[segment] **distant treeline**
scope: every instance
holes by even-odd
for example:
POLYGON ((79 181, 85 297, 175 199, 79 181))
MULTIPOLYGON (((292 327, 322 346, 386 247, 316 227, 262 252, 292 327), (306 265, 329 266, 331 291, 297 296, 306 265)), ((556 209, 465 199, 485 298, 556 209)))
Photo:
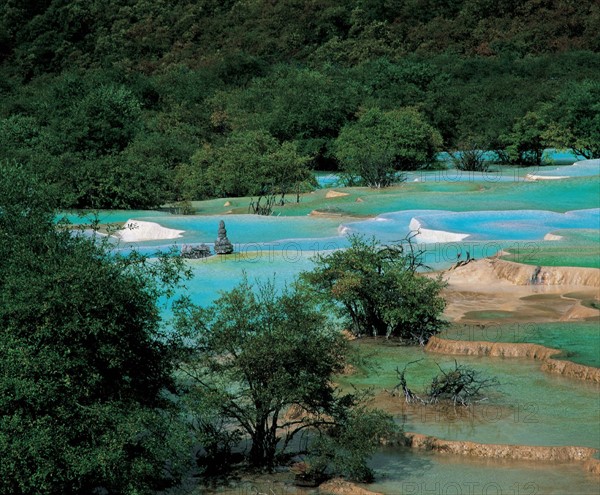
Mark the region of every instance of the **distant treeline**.
POLYGON ((0 158, 21 163, 54 187, 63 207, 129 208, 151 207, 167 202, 222 196, 297 192, 312 186, 308 169, 339 170, 355 177, 384 167, 368 185, 385 185, 390 171, 426 166, 437 150, 497 150, 504 163, 541 163, 543 147, 571 148, 588 157, 600 156, 600 7, 595 2, 560 0, 312 0, 221 0, 39 0, 27 2, 0 1, 0 158), (378 143, 399 143, 383 150, 378 143))

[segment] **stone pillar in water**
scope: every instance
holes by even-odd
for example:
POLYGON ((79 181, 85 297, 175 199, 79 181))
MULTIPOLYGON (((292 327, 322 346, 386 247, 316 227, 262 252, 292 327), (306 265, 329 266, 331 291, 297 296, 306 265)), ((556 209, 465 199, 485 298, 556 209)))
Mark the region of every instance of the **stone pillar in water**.
POLYGON ((214 249, 216 254, 220 255, 223 254, 229 254, 233 252, 233 246, 227 237, 227 233, 224 222, 222 219, 219 224, 218 237, 215 243, 214 249))

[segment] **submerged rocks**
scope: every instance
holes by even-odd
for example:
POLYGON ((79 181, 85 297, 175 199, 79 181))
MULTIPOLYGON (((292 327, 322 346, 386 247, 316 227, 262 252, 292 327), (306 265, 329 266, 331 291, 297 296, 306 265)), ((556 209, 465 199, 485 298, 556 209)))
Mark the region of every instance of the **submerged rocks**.
POLYGON ((224 222, 222 219, 219 224, 218 237, 215 243, 214 249, 216 254, 219 255, 229 254, 233 252, 233 246, 227 237, 227 233, 224 222))
POLYGON ((326 193, 325 198, 328 199, 342 197, 347 196, 350 194, 349 193, 334 191, 335 190, 331 190, 326 193))
POLYGON ((181 257, 188 259, 199 259, 208 257, 212 254, 209 246, 203 243, 197 246, 187 245, 183 245, 181 249, 181 257))
MULTIPOLYGON (((197 245, 190 245, 184 244, 181 249, 180 256, 187 259, 200 259, 208 257, 212 255, 210 247, 204 243, 197 245)), ((228 254, 232 253, 234 249, 232 244, 227 237, 227 233, 224 222, 222 220, 219 222, 218 237, 214 245, 214 251, 216 255, 228 254)))

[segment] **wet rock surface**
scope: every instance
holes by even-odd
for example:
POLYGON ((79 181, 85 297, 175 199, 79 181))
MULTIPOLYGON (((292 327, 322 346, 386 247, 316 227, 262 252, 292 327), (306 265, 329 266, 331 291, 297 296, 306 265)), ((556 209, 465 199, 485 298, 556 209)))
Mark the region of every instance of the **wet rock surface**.
POLYGON ((414 433, 406 433, 410 447, 429 450, 443 453, 490 458, 543 461, 586 461, 592 458, 599 451, 588 447, 564 446, 536 446, 520 445, 486 444, 464 441, 449 441, 426 435, 414 433))
POLYGON ((212 255, 210 248, 205 243, 198 245, 183 245, 181 249, 181 257, 188 259, 200 259, 208 257, 212 255))
POLYGON ((214 244, 215 253, 219 255, 229 254, 233 252, 233 245, 229 240, 227 236, 227 232, 224 221, 222 219, 219 224, 218 237, 214 244))
POLYGON ((524 343, 512 343, 477 341, 467 341, 443 339, 433 336, 429 341, 425 348, 428 352, 452 355, 484 356, 510 358, 526 358, 543 361, 541 369, 545 372, 559 374, 576 379, 600 383, 600 368, 580 364, 565 360, 553 359, 552 357, 561 354, 560 350, 549 348, 538 344, 524 343))

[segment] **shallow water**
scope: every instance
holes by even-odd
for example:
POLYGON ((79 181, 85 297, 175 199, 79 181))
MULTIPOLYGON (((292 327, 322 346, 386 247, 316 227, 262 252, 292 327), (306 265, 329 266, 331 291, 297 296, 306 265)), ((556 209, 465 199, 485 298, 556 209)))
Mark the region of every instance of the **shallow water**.
POLYGON ((427 236, 439 242, 445 240, 444 233, 463 234, 466 241, 495 240, 542 240, 546 234, 561 229, 583 229, 600 225, 600 208, 559 213, 539 210, 454 212, 434 210, 407 210, 383 214, 373 219, 343 224, 342 228, 346 232, 353 232, 376 236, 379 239, 386 242, 405 237, 407 233, 418 228, 432 230, 440 233, 427 236))
MULTIPOLYGON (((188 295, 196 304, 207 305, 219 296, 219 291, 231 289, 246 275, 250 280, 272 278, 279 287, 289 283, 300 271, 312 268, 311 256, 347 246, 347 233, 356 232, 388 242, 400 240, 410 231, 413 218, 432 233, 419 244, 426 249, 425 262, 435 268, 444 268, 456 262, 458 255, 478 258, 495 255, 500 249, 509 250, 514 261, 544 265, 598 266, 600 257, 600 178, 594 164, 578 164, 571 167, 535 169, 501 169, 483 175, 442 171, 410 173, 409 181, 397 187, 377 191, 364 188, 344 188, 348 196, 326 199, 324 190, 304 195, 301 202, 276 209, 276 216, 264 217, 229 214, 246 212, 249 198, 219 199, 194 204, 200 215, 176 216, 163 212, 133 211, 99 212, 100 223, 122 223, 131 218, 157 222, 166 227, 185 231, 181 239, 142 242, 133 245, 148 254, 177 245, 215 242, 219 219, 224 219, 236 253, 225 257, 214 257, 188 262, 195 276, 180 293, 188 295), (525 174, 569 175, 568 179, 526 182, 525 174), (459 242, 447 237, 446 233, 469 235, 459 242), (544 242, 543 237, 551 232, 563 239, 544 242), (331 217, 308 216, 313 210, 329 213, 331 217)), ((456 359, 501 380, 501 393, 490 394, 489 400, 454 416, 442 416, 428 408, 397 414, 407 429, 451 440, 538 445, 576 445, 600 448, 599 386, 542 372, 539 362, 517 359, 460 357, 456 359)), ((586 474, 581 467, 573 464, 534 463, 471 459, 398 449, 385 449, 373 459, 380 478, 370 489, 387 493, 538 493, 598 493, 598 479, 586 474), (467 491, 477 482, 479 491, 467 491), (492 483, 501 483, 499 492, 492 483)), ((566 358, 587 365, 600 366, 598 323, 517 324, 450 328, 447 337, 508 342, 531 342, 564 350, 566 358)), ((339 378, 342 386, 354 382, 358 387, 391 388, 397 383, 396 367, 415 359, 424 359, 408 369, 407 378, 412 389, 421 393, 438 370, 437 363, 446 368, 454 365, 454 357, 426 354, 422 349, 391 346, 377 346, 363 342, 365 348, 373 350, 380 369, 375 373, 339 378)), ((511 315, 490 307, 486 317, 491 323, 504 320, 511 315)), ((75 214, 69 214, 69 221, 80 223, 75 214)), ((120 250, 131 249, 131 245, 121 244, 120 250)), ((331 175, 320 182, 336 180, 331 175)))
POLYGON ((453 325, 441 333, 439 337, 456 340, 525 343, 532 343, 564 351, 560 356, 555 356, 555 359, 564 359, 588 366, 600 367, 600 328, 598 322, 553 322, 551 323, 515 323, 509 324, 493 323, 484 327, 480 325, 453 325))
POLYGON ((144 218, 150 221, 159 221, 170 216, 169 212, 148 210, 98 210, 94 212, 87 210, 81 211, 69 211, 58 215, 58 219, 63 219, 74 225, 84 224, 88 224, 96 220, 101 224, 118 224, 125 223, 128 219, 135 218, 140 219, 144 218))
POLYGON ((417 452, 400 448, 386 448, 374 456, 372 464, 377 471, 378 477, 375 483, 366 486, 367 489, 391 495, 503 495, 598 495, 600 486, 598 478, 585 472, 577 463, 534 462, 471 458, 467 460, 461 457, 422 451, 417 452))
MULTIPOLYGON (((391 390, 398 382, 396 368, 402 369, 405 363, 421 360, 407 367, 406 378, 409 387, 419 395, 423 393, 433 377, 440 373, 439 366, 446 371, 454 367, 455 362, 475 368, 484 377, 496 377, 501 386, 488 390, 488 400, 468 407, 457 407, 444 414, 430 406, 419 406, 404 412, 405 430, 436 436, 444 439, 492 443, 550 446, 570 445, 600 448, 600 389, 598 385, 544 373, 540 369, 540 363, 532 360, 467 356, 449 356, 427 353, 421 348, 400 346, 387 344, 381 338, 381 344, 371 340, 361 342, 361 348, 372 354, 372 360, 377 369, 364 373, 341 377, 338 381, 342 387, 348 387, 352 384, 360 388, 373 387, 374 391, 391 390)), ((403 406, 403 398, 390 399, 384 403, 389 406, 395 402, 400 410, 403 406)))
POLYGON ((526 257, 520 256, 518 252, 505 256, 504 259, 535 265, 548 266, 574 266, 596 268, 600 268, 600 232, 597 228, 583 229, 558 230, 551 233, 562 237, 562 239, 549 241, 537 241, 526 257))
POLYGON ((227 291, 238 285, 244 275, 253 283, 257 281, 273 280, 278 287, 282 287, 291 282, 299 272, 310 269, 312 265, 311 257, 317 253, 292 247, 286 251, 275 250, 268 246, 263 246, 263 248, 242 253, 238 252, 227 256, 213 256, 209 258, 189 261, 189 265, 194 275, 193 279, 186 283, 186 288, 178 293, 188 295, 193 303, 203 306, 210 304, 219 296, 221 291, 227 291))

